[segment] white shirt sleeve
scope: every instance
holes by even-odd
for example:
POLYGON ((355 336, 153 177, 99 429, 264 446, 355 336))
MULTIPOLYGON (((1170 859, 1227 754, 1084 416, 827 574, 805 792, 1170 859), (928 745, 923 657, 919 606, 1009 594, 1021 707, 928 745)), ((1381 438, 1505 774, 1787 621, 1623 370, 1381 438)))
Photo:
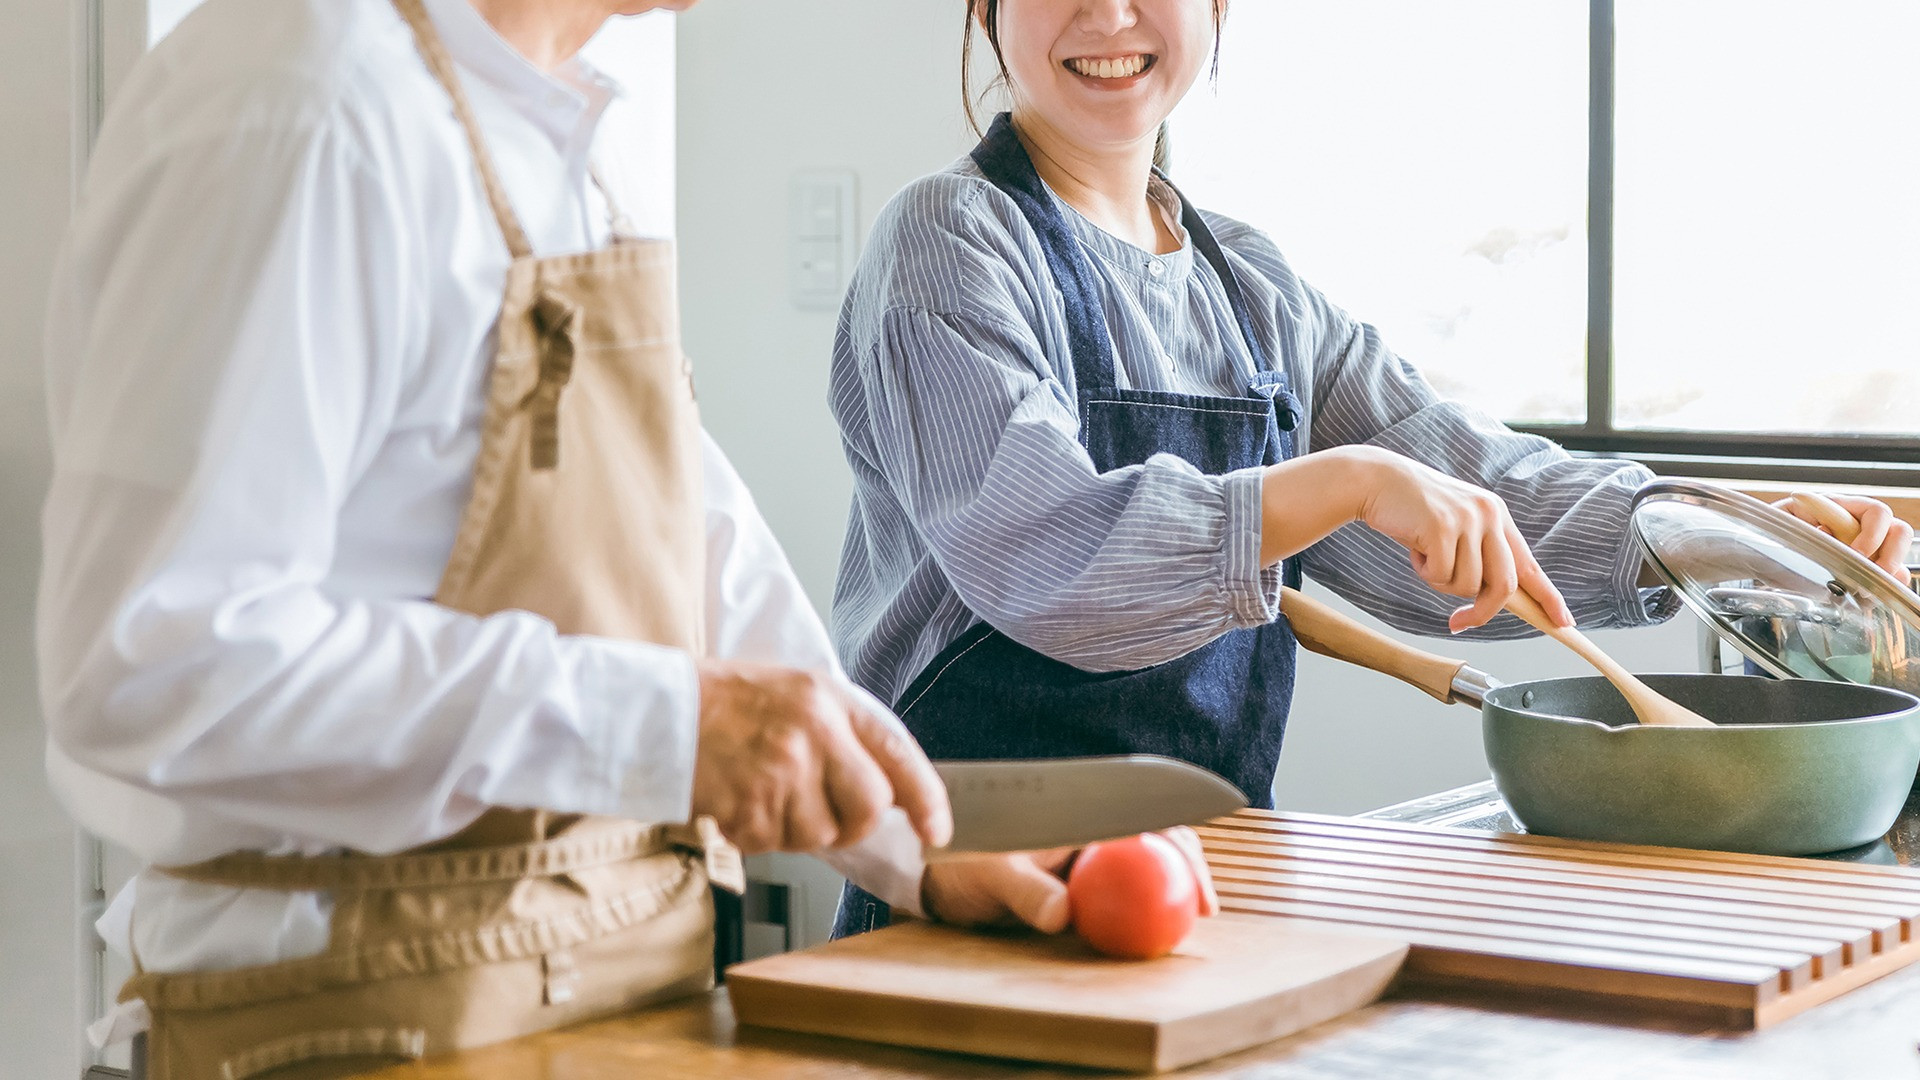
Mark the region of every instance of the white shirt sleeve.
POLYGON ((231 847, 234 835, 297 837, 302 846, 392 851, 447 836, 492 804, 676 821, 688 816, 698 687, 691 658, 679 650, 557 634, 549 622, 521 612, 478 619, 425 601, 335 594, 326 585, 342 502, 384 437, 430 327, 427 267, 448 253, 425 251, 400 204, 398 181, 381 174, 344 124, 317 123, 300 138, 278 129, 240 130, 150 153, 81 212, 55 278, 47 341, 55 470, 44 518, 44 562, 39 608, 40 677, 56 785, 82 823, 158 863, 198 860, 231 847), (111 813, 76 776, 156 793, 184 812, 145 821, 111 813))

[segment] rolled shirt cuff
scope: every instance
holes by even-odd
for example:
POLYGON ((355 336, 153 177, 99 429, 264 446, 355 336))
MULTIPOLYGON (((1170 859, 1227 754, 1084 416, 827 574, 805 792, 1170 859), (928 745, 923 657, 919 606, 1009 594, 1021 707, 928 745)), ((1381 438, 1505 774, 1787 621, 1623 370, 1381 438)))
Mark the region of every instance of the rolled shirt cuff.
POLYGON ((1234 619, 1240 627, 1259 626, 1273 621, 1280 612, 1280 575, 1277 568, 1263 566, 1261 560, 1264 520, 1264 467, 1254 467, 1229 473, 1223 479, 1224 521, 1222 575, 1227 598, 1234 619))
POLYGON ((502 801, 509 805, 535 806, 616 816, 644 822, 681 823, 691 818, 693 775, 698 738, 699 686, 695 659, 682 649, 604 638, 575 637, 566 642, 577 651, 573 676, 575 720, 581 738, 531 749, 534 769, 525 790, 502 801), (571 763, 564 761, 569 743, 578 759, 571 763))

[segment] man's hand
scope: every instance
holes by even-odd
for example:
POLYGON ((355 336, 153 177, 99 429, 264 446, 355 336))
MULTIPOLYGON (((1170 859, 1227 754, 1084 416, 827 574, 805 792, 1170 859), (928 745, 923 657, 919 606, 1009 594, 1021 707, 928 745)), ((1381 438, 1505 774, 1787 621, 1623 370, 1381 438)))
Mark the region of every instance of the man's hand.
MULTIPOLYGON (((1078 849, 1065 848, 1042 852, 947 859, 930 864, 922 883, 923 908, 931 919, 965 926, 1029 926, 1045 933, 1059 933, 1068 929, 1070 914, 1065 878, 1078 849)), ((1185 855, 1200 887, 1202 917, 1218 912, 1218 900, 1198 837, 1191 829, 1180 827, 1162 833, 1185 855)))
POLYGON ((728 840, 747 854, 775 851, 804 852, 855 844, 871 833, 891 806, 902 806, 923 842, 937 848, 951 839, 952 823, 945 787, 916 742, 895 717, 870 696, 831 674, 762 665, 709 660, 699 663, 700 709, 692 804, 694 816, 712 816, 728 840))

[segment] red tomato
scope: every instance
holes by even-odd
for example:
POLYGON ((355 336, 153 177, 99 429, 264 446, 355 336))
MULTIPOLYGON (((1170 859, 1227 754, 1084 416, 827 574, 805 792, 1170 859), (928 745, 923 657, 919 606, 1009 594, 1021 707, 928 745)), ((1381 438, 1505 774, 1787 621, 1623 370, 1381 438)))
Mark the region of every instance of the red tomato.
POLYGON ((1156 833, 1088 845, 1077 857, 1069 874, 1068 891, 1072 927, 1086 942, 1103 953, 1123 958, 1148 959, 1168 954, 1189 934, 1198 916, 1200 903, 1199 886, 1187 861, 1173 843, 1156 833))

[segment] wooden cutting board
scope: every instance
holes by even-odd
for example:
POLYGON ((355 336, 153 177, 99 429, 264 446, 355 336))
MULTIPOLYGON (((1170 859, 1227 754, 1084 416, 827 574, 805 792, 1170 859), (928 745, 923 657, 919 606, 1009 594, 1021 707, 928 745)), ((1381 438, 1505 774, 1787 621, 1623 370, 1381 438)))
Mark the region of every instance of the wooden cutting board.
POLYGON ((1222 916, 1200 920, 1191 936, 1172 955, 1151 961, 1118 960, 1098 955, 1071 935, 985 934, 914 921, 799 952, 768 957, 729 968, 726 979, 735 1014, 742 1024, 947 1051, 1142 1072, 1176 1068, 1281 1037, 1375 1001, 1391 983, 1407 952, 1404 943, 1270 920, 1222 916))
POLYGON ((1920 871, 1842 862, 1606 844, 1348 818, 1247 810, 1199 829, 1225 911, 1396 937, 1412 943, 1403 978, 1408 984, 1467 985, 1607 1001, 1666 1012, 1679 1009, 1702 1014, 1733 1028, 1755 1028, 1776 1022, 1920 959, 1920 871))

